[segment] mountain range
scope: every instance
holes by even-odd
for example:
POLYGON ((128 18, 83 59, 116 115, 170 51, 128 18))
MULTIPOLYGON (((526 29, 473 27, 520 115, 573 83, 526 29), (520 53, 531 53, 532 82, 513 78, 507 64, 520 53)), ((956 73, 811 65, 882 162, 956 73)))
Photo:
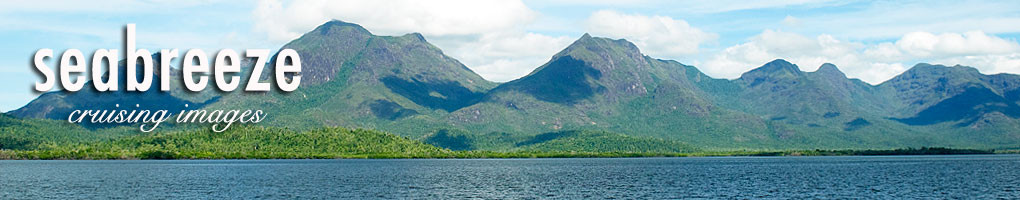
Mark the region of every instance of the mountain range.
POLYGON ((102 94, 87 91, 74 93, 51 92, 8 114, 20 118, 63 119, 72 109, 108 109, 114 104, 135 104, 175 107, 189 102, 192 109, 261 109, 270 115, 264 125, 303 129, 331 126, 374 129, 393 133, 445 148, 460 150, 506 150, 536 144, 528 142, 574 136, 573 130, 605 131, 631 137, 660 139, 707 150, 887 148, 934 146, 969 148, 1012 148, 1020 145, 1020 76, 1012 74, 983 75, 973 67, 920 64, 876 86, 849 78, 834 65, 824 64, 815 72, 802 72, 798 66, 781 59, 773 60, 732 80, 711 78, 694 67, 671 60, 656 59, 643 54, 634 44, 625 40, 596 37, 585 34, 526 76, 504 83, 487 81, 416 33, 399 36, 377 36, 357 24, 333 20, 282 46, 299 52, 302 63, 302 86, 294 92, 187 93, 176 83, 172 93, 159 92, 102 94))

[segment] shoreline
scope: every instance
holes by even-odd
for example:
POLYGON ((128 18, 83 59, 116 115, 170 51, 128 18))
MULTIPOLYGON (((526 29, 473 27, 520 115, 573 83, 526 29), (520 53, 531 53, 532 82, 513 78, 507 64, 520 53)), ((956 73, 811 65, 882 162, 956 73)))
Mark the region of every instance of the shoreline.
POLYGON ((788 157, 811 156, 900 156, 923 155, 987 155, 1020 154, 1016 149, 981 150, 973 149, 956 149, 936 147, 923 147, 918 149, 912 148, 884 150, 799 150, 773 151, 713 151, 691 152, 505 152, 483 151, 452 151, 433 153, 370 153, 363 154, 337 153, 330 154, 308 153, 278 152, 175 152, 165 151, 121 152, 58 151, 46 150, 0 150, 0 160, 225 160, 278 159, 505 159, 528 158, 643 158, 666 157, 788 157))

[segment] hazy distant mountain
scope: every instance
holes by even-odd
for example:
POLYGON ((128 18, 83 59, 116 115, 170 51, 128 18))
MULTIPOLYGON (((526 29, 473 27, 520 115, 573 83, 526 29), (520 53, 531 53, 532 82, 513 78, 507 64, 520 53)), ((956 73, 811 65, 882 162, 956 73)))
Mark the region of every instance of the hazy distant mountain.
MULTIPOLYGON (((849 79, 834 65, 825 63, 816 72, 806 72, 800 71, 799 67, 782 59, 778 59, 745 73, 733 82, 743 87, 742 91, 732 97, 741 100, 741 110, 766 117, 775 125, 782 127, 803 125, 807 128, 842 128, 846 131, 852 131, 870 125, 872 121, 883 118, 882 111, 887 110, 882 98, 876 95, 874 87, 856 79, 849 79), (857 124, 846 124, 855 120, 857 124)), ((805 134, 797 132, 816 132, 820 130, 802 131, 784 130, 780 127, 778 134, 785 137, 791 134, 805 134)))
MULTIPOLYGON (((519 79, 500 84, 486 81, 456 60, 447 56, 417 33, 395 37, 374 35, 359 25, 332 20, 282 47, 294 49, 302 56, 302 87, 291 93, 258 93, 236 92, 225 94, 207 107, 211 109, 263 109, 270 115, 264 125, 303 128, 334 126, 377 129, 415 138, 450 149, 479 149, 498 150, 535 148, 536 144, 522 142, 555 136, 556 147, 616 144, 627 141, 668 146, 679 140, 685 148, 717 149, 862 148, 884 148, 931 146, 982 148, 1015 147, 1020 141, 1020 76, 1009 74, 985 75, 970 67, 920 64, 888 81, 875 86, 848 77, 833 64, 824 64, 815 72, 805 72, 792 63, 778 58, 733 80, 711 78, 694 67, 674 61, 648 57, 629 41, 594 37, 586 34, 529 74, 519 79), (596 130, 624 134, 574 134, 573 130, 596 130), (610 138, 613 142, 601 144, 594 138, 610 138), (666 141, 654 141, 646 138, 658 138, 666 141)), ((24 117, 49 117, 47 109, 69 104, 90 104, 88 98, 54 98, 58 93, 43 96, 13 115, 24 117)), ((163 94, 145 100, 177 102, 183 97, 163 94)), ((106 95, 94 99, 122 101, 106 95)))
POLYGON ((1020 96, 1020 76, 1008 74, 986 75, 981 74, 974 68, 963 66, 948 67, 939 65, 931 65, 922 63, 880 85, 884 92, 892 97, 897 106, 891 116, 902 116, 896 119, 906 124, 917 125, 927 125, 945 122, 954 122, 963 127, 977 122, 983 118, 995 116, 985 116, 991 113, 995 113, 1013 118, 1020 117, 1020 108, 1017 104, 1020 96))
MULTIPOLYGON (((177 69, 171 70, 171 92, 159 91, 161 75, 158 69, 160 58, 158 53, 153 55, 153 78, 149 90, 144 92, 126 91, 126 69, 124 60, 118 61, 118 91, 98 92, 91 81, 86 82, 84 87, 78 92, 70 92, 60 91, 43 93, 36 99, 24 106, 7 114, 22 118, 43 118, 61 120, 67 120, 70 113, 75 110, 169 110, 173 112, 186 109, 200 108, 206 104, 215 101, 216 92, 211 90, 195 93, 185 91, 179 77, 181 72, 177 69), (187 108, 184 104, 190 104, 187 108)), ((98 124, 94 125, 89 122, 84 123, 87 127, 104 127, 117 124, 98 124)), ((141 64, 136 66, 138 74, 136 74, 137 80, 141 80, 141 64)), ((103 78, 108 79, 108 75, 103 78)))

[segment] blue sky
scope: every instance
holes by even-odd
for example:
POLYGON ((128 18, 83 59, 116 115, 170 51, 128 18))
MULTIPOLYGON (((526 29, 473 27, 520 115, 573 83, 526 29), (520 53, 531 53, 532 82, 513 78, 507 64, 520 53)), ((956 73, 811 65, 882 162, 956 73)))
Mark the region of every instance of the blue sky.
POLYGON ((812 71, 825 62, 834 63, 849 76, 877 84, 920 62, 973 66, 984 73, 1020 73, 1020 25, 1020 4, 1012 1, 723 1, 593 1, 574 0, 552 1, 261 1, 245 4, 229 1, 103 1, 99 2, 53 1, 42 2, 30 1, 6 2, 0 9, 0 36, 4 44, 0 51, 0 78, 5 86, 0 89, 0 111, 19 108, 38 95, 31 86, 42 79, 34 75, 30 60, 35 51, 41 48, 52 48, 58 56, 64 49, 77 48, 88 54, 98 48, 121 48, 122 27, 129 22, 137 24, 137 46, 154 51, 165 48, 191 49, 198 47, 212 53, 225 48, 238 50, 259 48, 274 49, 329 19, 337 19, 360 24, 378 35, 399 35, 419 31, 432 43, 489 80, 506 81, 525 75, 585 32, 599 37, 622 38, 635 43, 648 55, 693 65, 715 78, 733 78, 772 59, 783 58, 797 64, 805 71, 812 71))

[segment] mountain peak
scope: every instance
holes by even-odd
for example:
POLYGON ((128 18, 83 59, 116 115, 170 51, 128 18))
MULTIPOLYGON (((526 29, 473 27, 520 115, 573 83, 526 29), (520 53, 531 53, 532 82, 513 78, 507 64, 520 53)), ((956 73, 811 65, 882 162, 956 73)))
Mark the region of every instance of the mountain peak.
POLYGON ((948 66, 937 64, 922 63, 918 63, 900 75, 932 74, 944 74, 956 72, 956 73, 971 74, 980 74, 980 72, 975 68, 967 66, 957 65, 952 66, 948 66))
POLYGON ((363 27, 357 24, 346 22, 339 20, 334 19, 321 25, 314 30, 318 31, 320 34, 325 35, 332 33, 330 32, 345 31, 352 31, 358 33, 372 35, 369 31, 363 27))
POLYGON ((833 64, 829 63, 823 63, 815 73, 817 73, 827 75, 833 75, 842 77, 846 77, 846 75, 841 71, 833 64))
POLYGON ((804 74, 799 68, 799 67, 783 59, 777 59, 767 63, 762 66, 747 72, 742 75, 740 79, 747 79, 745 78, 768 76, 772 77, 789 76, 800 76, 804 74))
POLYGON ((415 32, 406 34, 405 35, 401 37, 411 37, 416 39, 420 41, 421 42, 427 42, 423 35, 417 32, 415 32))
POLYGON ((764 65, 760 68, 759 69, 780 70, 800 71, 798 67, 796 65, 789 62, 783 59, 776 59, 774 60, 769 62, 764 65))
POLYGON ((565 56, 569 55, 580 59, 591 58, 591 56, 604 55, 607 53, 621 53, 627 55, 632 55, 641 56, 640 51, 636 45, 624 39, 614 39, 599 37, 594 37, 587 33, 585 33, 582 37, 576 40, 565 49, 553 57, 565 56))
POLYGON ((530 94, 539 100, 567 105, 572 105, 601 93, 605 99, 614 100, 628 98, 648 93, 648 89, 644 84, 656 79, 651 77, 654 70, 647 57, 642 54, 636 45, 623 39, 614 39, 599 37, 594 37, 586 33, 563 50, 556 54, 550 61, 536 69, 526 76, 500 86, 495 91, 514 90, 530 94))

